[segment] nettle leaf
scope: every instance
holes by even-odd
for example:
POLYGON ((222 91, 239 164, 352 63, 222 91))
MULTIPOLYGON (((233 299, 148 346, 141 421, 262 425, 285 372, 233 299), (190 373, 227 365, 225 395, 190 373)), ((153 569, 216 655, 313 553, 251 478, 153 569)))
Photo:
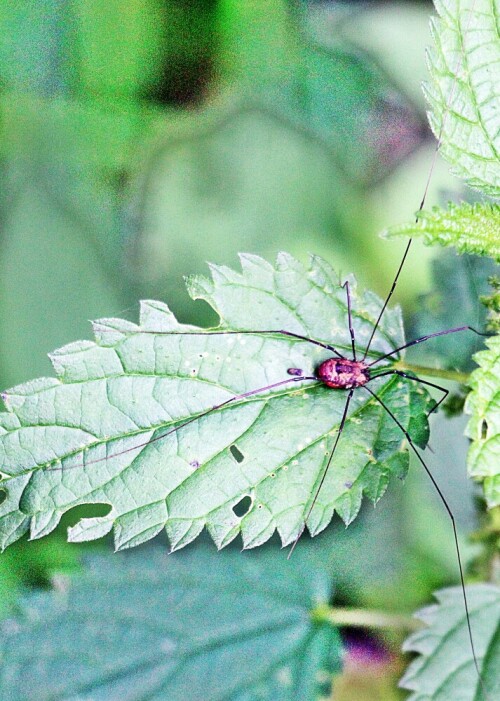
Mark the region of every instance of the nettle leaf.
MULTIPOLYGON (((345 291, 325 261, 314 257, 308 269, 284 253, 274 267, 257 256, 241 256, 243 273, 212 265, 212 280, 194 276, 187 283, 192 299, 205 299, 221 317, 219 329, 252 330, 247 334, 212 335, 206 330, 180 324, 162 302, 142 302, 139 325, 120 319, 104 319, 94 323, 96 342, 76 341, 51 355, 57 378, 42 378, 14 388, 2 394, 8 411, 0 416, 0 466, 6 498, 0 506, 0 539, 4 548, 29 529, 32 538, 41 537, 55 529, 63 513, 79 504, 100 503, 111 506, 107 516, 80 520, 69 532, 70 541, 97 539, 113 529, 118 550, 147 541, 165 527, 173 550, 185 546, 207 527, 217 547, 223 547, 241 533, 245 548, 258 546, 278 530, 284 544, 290 544, 301 531, 315 490, 336 437, 347 398, 346 391, 332 390, 314 380, 290 376, 288 369, 299 368, 307 378, 332 351, 299 339, 254 331, 283 329, 329 343, 347 355, 351 354, 345 291), (239 396, 238 400, 212 411, 213 407, 239 396)), ((312 535, 326 528, 335 510, 347 524, 359 513, 363 493, 375 502, 384 494, 391 475, 404 476, 408 465, 408 452, 402 452, 403 433, 386 411, 365 390, 358 388, 331 468, 307 524, 312 535)), ((374 380, 370 385, 410 431, 418 445, 426 445, 428 395, 412 381, 393 376, 374 380)), ((352 279, 354 327, 359 348, 365 346, 383 302, 371 293, 358 295, 352 279)), ((387 310, 369 351, 376 357, 404 344, 400 310, 387 310)))
POLYGON ((454 246, 460 253, 469 253, 484 256, 488 256, 500 263, 500 207, 494 204, 484 203, 462 203, 458 205, 449 202, 447 209, 434 207, 431 212, 419 211, 416 215, 418 221, 388 228, 381 234, 386 237, 399 236, 422 237, 425 244, 430 245, 454 246))
POLYGON ((500 336, 494 336, 486 341, 488 349, 478 353, 473 357, 479 366, 470 376, 469 384, 472 389, 466 400, 465 411, 472 416, 467 426, 466 433, 473 440, 468 457, 468 470, 471 477, 482 479, 486 501, 490 508, 500 505, 500 388, 499 384, 500 370, 500 336))
POLYGON ((299 547, 292 562, 271 547, 243 554, 231 547, 222 557, 201 542, 191 550, 170 556, 158 547, 116 556, 112 563, 106 555, 87 557, 83 571, 76 577, 56 579, 57 590, 25 596, 16 619, 3 621, 0 648, 0 697, 5 701, 69 699, 76 701, 183 701, 187 698, 214 701, 290 701, 294 700, 313 701, 329 693, 332 672, 340 670, 342 649, 339 633, 332 625, 318 620, 313 613, 316 607, 327 604, 331 596, 331 557, 326 556, 322 538, 323 558, 318 547, 299 547), (34 664, 33 649, 39 652, 34 664))
POLYGON ((500 85, 498 79, 498 68, 500 64, 500 41, 498 31, 498 9, 496 0, 434 0, 440 18, 431 21, 434 44, 428 55, 428 65, 432 82, 424 86, 424 91, 431 108, 429 116, 431 126, 436 137, 441 136, 441 153, 452 164, 454 173, 466 180, 469 186, 495 197, 500 197, 500 115, 498 108, 500 97, 500 85))
MULTIPOLYGON (((450 701, 480 699, 486 699, 475 667, 470 643, 462 591, 460 586, 441 590, 435 593, 438 603, 418 611, 417 616, 427 626, 411 636, 404 645, 404 650, 420 655, 410 665, 400 683, 403 688, 414 691, 407 701, 450 701)), ((500 665, 500 589, 494 585, 480 584, 467 587, 467 593, 474 644, 482 680, 488 694, 487 698, 492 700, 498 698, 500 693, 500 679, 498 672, 500 665)))
MULTIPOLYGON (((488 321, 487 309, 478 298, 490 292, 489 279, 500 273, 500 267, 489 258, 465 254, 459 255, 452 249, 441 252, 431 263, 432 281, 431 291, 418 297, 418 312, 412 318, 411 335, 417 337, 423 336, 432 331, 462 326, 468 324, 477 329, 485 329, 488 321)), ((472 333, 450 334, 426 341, 421 348, 423 353, 439 358, 440 366, 462 370, 470 372, 476 368, 472 356, 484 347, 484 338, 472 333)))

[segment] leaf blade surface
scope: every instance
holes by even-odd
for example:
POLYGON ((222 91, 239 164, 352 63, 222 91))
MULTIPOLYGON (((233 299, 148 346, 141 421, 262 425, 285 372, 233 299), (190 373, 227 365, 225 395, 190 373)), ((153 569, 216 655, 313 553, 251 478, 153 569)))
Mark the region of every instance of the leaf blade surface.
MULTIPOLYGON (((233 330, 229 335, 179 324, 166 306, 156 302, 142 302, 140 324, 113 318, 95 323, 96 342, 80 341, 63 348, 51 355, 57 378, 42 378, 14 388, 3 394, 8 411, 0 415, 2 487, 8 496, 0 506, 0 533, 4 546, 29 525, 31 538, 42 537, 54 529, 64 512, 79 504, 101 503, 110 505, 108 516, 82 520, 70 530, 70 540, 79 541, 101 537, 113 528, 118 550, 140 544, 166 528, 173 549, 185 546, 206 527, 219 548, 241 533, 246 548, 262 544, 277 529, 284 544, 291 543, 302 529, 310 501, 334 442, 345 405, 346 392, 330 390, 316 381, 289 376, 288 368, 301 368, 304 378, 312 377, 321 362, 333 352, 295 337, 279 334, 280 329, 314 338, 322 343, 334 342, 343 354, 350 348, 345 291, 325 262, 314 258, 308 269, 284 254, 274 267, 255 256, 242 256, 242 273, 212 265, 212 279, 190 279, 188 287, 192 297, 208 300, 221 317, 220 331, 233 330), (245 496, 252 500, 247 514, 237 517, 234 509, 245 496), (238 462, 231 451, 234 446, 244 459, 238 462), (278 331, 266 335, 258 329, 278 331)), ((400 452, 403 433, 367 392, 357 392, 331 469, 307 525, 314 535, 327 526, 335 510, 348 524, 358 514, 363 494, 376 501, 383 495, 391 475, 405 476, 408 454, 400 452)), ((425 412, 428 397, 409 382, 392 377, 374 381, 371 385, 407 427, 411 422, 416 442, 424 445, 428 436, 425 412)), ((351 279, 356 336, 362 349, 376 320, 382 302, 370 293, 358 295, 351 279)), ((386 353, 403 344, 401 317, 398 310, 387 310, 369 352, 386 353)))
POLYGON ((500 505, 500 390, 498 386, 498 379, 500 372, 500 336, 494 336, 486 341, 487 349, 476 354, 474 358, 479 366, 471 375, 469 384, 472 389, 466 400, 465 411, 471 416, 465 433, 473 440, 468 455, 468 472, 471 477, 481 479, 483 483, 484 494, 489 508, 500 505))
POLYGON ((431 108, 429 117, 432 129, 441 142, 440 152, 452 165, 454 174, 466 180, 469 186, 494 197, 500 196, 500 120, 497 107, 500 97, 497 76, 500 63, 500 44, 498 22, 498 3, 494 0, 436 0, 435 5, 440 17, 431 22, 434 44, 428 55, 428 66, 432 82, 424 86, 424 91, 431 108))
POLYGON ((417 221, 393 227, 383 232, 383 236, 391 237, 395 236, 422 237, 426 245, 454 246, 459 253, 467 253, 490 257, 500 263, 500 208, 497 204, 469 203, 454 204, 449 202, 447 210, 436 206, 429 212, 424 210, 417 213, 417 221))
POLYGON ((34 696, 42 701, 60 698, 84 701, 142 701, 198 699, 246 701, 257 698, 284 701, 298 698, 313 701, 327 687, 331 673, 341 666, 341 642, 337 630, 330 625, 313 621, 311 610, 331 597, 331 576, 326 565, 324 548, 303 547, 294 562, 288 562, 284 553, 277 557, 274 547, 243 554, 232 548, 220 556, 207 543, 199 543, 191 550, 171 556, 157 548, 119 555, 111 562, 105 554, 87 557, 83 571, 77 576, 61 579, 57 590, 27 596, 21 604, 21 615, 3 623, 0 682, 1 697, 7 701, 20 701, 34 696), (33 664, 32 649, 38 649, 37 664, 33 664))
MULTIPOLYGON (((410 665, 400 683, 403 688, 413 691, 408 701, 445 701, 483 698, 480 682, 474 664, 468 632, 462 591, 459 586, 435 592, 437 603, 418 612, 417 617, 425 623, 426 627, 411 636, 406 642, 404 648, 408 652, 414 652, 419 655, 410 665)), ((483 682, 492 699, 497 697, 500 690, 498 671, 500 660, 500 588, 485 583, 467 587, 467 594, 476 653, 483 682)))

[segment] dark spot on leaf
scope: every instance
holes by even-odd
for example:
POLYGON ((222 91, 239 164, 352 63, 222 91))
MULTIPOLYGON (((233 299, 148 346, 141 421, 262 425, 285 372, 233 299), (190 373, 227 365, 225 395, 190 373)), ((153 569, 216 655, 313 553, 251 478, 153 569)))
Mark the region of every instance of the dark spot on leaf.
POLYGON ((346 489, 351 489, 353 485, 354 484, 350 481, 348 481, 344 483, 344 485, 346 489))
POLYGON ((5 490, 1 489, 0 492, 0 505, 4 502, 7 497, 7 494, 5 490))
POLYGON ((288 368, 287 371, 288 374, 294 376, 301 376, 303 373, 302 369, 298 368, 288 368))
POLYGON ((230 447, 230 451, 233 456, 238 463, 239 463, 243 462, 244 458, 244 456, 239 449, 238 449, 236 445, 231 445, 230 447))
POLYGON ((191 467, 195 468, 195 469, 199 467, 200 463, 196 460, 194 460, 190 462, 191 467))
POLYGON ((483 420, 481 426, 481 437, 484 441, 487 437, 488 435, 488 424, 486 420, 483 420))
POLYGON ((252 505, 252 499, 248 496, 244 496, 241 500, 232 507, 234 512, 236 516, 241 518, 246 515, 249 511, 252 505))
POLYGON ((273 472, 274 473, 270 473, 270 477, 273 478, 277 477, 275 476, 277 475, 273 472))

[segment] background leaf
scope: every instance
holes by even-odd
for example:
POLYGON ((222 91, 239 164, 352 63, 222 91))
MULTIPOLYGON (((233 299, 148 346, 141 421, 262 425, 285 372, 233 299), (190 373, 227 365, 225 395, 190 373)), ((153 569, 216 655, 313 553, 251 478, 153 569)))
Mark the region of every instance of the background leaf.
MULTIPOLYGON (((487 322, 487 309, 479 300, 480 296, 486 294, 491 290, 487 280, 499 272, 500 268, 490 259, 466 254, 458 255, 452 250, 442 252, 432 263, 432 287, 430 292, 418 298, 418 313, 413 316, 409 336, 416 338, 434 332, 461 326, 468 324, 478 330, 485 330, 487 322)), ((468 331, 428 340, 414 351, 419 358, 433 356, 440 367, 472 371, 476 366, 471 356, 484 347, 484 338, 468 331)))
POLYGON ((55 698, 83 701, 183 701, 187 698, 199 701, 293 701, 313 701, 328 690, 332 672, 340 670, 342 649, 339 634, 331 625, 313 620, 312 613, 317 606, 328 603, 332 593, 331 565, 333 552, 323 537, 321 547, 299 547, 290 562, 283 551, 278 558, 274 547, 244 554, 233 548, 220 556, 211 545, 200 543, 188 552, 171 556, 159 549, 147 549, 124 555, 87 557, 79 577, 57 579, 55 591, 29 595, 21 602, 19 616, 2 624, 0 692, 3 701, 24 701, 35 696, 39 701, 51 701, 55 698), (35 663, 32 657, 33 649, 39 652, 35 663))
POLYGON ((471 477, 483 479, 485 497, 490 508, 500 505, 500 388, 498 382, 500 374, 500 336, 495 336, 485 341, 489 349, 478 353, 474 357, 479 366, 470 377, 469 384, 472 389, 467 398, 465 410, 471 417, 466 429, 467 435, 473 440, 468 457, 468 467, 471 477))
POLYGON ((382 236, 389 237, 401 235, 411 237, 421 236, 427 245, 438 244, 444 246, 453 246, 461 253, 467 253, 490 257, 500 263, 500 206, 493 204, 476 203, 472 204, 463 202, 459 205, 450 202, 446 210, 439 207, 434 207, 431 212, 420 211, 416 214, 418 221, 389 228, 383 232, 382 236))
MULTIPOLYGON (((479 679, 474 665, 468 632, 461 587, 442 589, 434 594, 439 603, 423 609, 416 614, 427 626, 413 635, 405 643, 405 651, 418 653, 419 657, 411 663, 401 682, 402 687, 416 692, 410 696, 409 701, 432 701, 482 698, 479 679)), ((500 588, 491 585, 482 584, 468 587, 467 592, 474 642, 482 678, 490 699, 497 698, 500 691, 500 680, 498 673, 500 662, 500 588)))
POLYGON ((497 74, 497 68, 500 62, 500 44, 496 0, 436 0, 435 5, 440 17, 431 24, 434 41, 434 45, 428 56, 431 83, 425 86, 425 93, 431 108, 429 116, 432 129, 437 138, 441 135, 441 154, 452 164, 454 174, 466 180, 469 186, 495 197, 500 196, 500 115, 498 109, 500 90, 497 74))
MULTIPOLYGON (((299 379, 292 386, 288 368, 300 368, 308 378, 331 351, 294 338, 271 335, 178 335, 174 333, 199 329, 179 324, 164 304, 143 302, 139 326, 116 318, 95 323, 97 343, 78 342, 54 352, 51 357, 58 379, 44 378, 15 387, 2 395, 9 412, 2 414, 1 469, 6 478, 0 483, 7 495, 0 507, 0 531, 4 548, 29 528, 32 539, 53 531, 65 511, 81 503, 110 504, 108 515, 82 520, 69 531, 74 541, 99 538, 114 528, 116 548, 131 547, 151 538, 166 526, 171 545, 179 549, 194 539, 206 525, 218 547, 223 547, 241 532, 245 547, 260 545, 277 529, 284 544, 292 543, 301 530, 311 499, 336 436, 346 402, 346 392, 335 392, 318 383, 299 379), (207 414, 212 407, 236 396, 278 383, 263 395, 254 394, 207 414), (243 498, 250 497, 248 512, 242 515, 234 510, 243 498), (191 419, 180 432, 171 431, 191 419)), ((284 329, 334 344, 348 354, 350 346, 345 289, 339 286, 335 274, 323 260, 314 257, 308 270, 288 255, 281 255, 275 268, 257 256, 241 256, 243 273, 212 265, 212 279, 191 278, 188 286, 192 298, 206 300, 220 315, 222 329, 284 329)), ((403 434, 388 413, 366 392, 359 391, 352 397, 351 410, 335 458, 307 524, 313 535, 326 528, 335 510, 347 524, 356 517, 364 494, 376 502, 386 490, 391 475, 405 476, 409 456, 401 450, 403 434)), ((418 445, 425 445, 429 433, 425 416, 428 395, 412 382, 386 376, 370 385, 409 430, 418 445)), ((368 338, 382 302, 369 292, 359 297, 352 279, 353 324, 360 348, 368 338)), ((387 353, 403 343, 400 311, 387 309, 369 352, 387 353)))

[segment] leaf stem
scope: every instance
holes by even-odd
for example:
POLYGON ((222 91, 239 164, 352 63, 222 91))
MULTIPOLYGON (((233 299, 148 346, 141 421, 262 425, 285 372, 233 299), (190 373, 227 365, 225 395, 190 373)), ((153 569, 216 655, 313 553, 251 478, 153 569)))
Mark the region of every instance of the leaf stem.
POLYGON ((449 370, 418 365, 407 363, 401 360, 396 362, 393 366, 396 369, 404 371, 409 371, 414 373, 417 375, 422 375, 440 378, 457 382, 461 384, 467 384, 469 380, 470 374, 454 370, 449 370))
POLYGON ((413 632, 423 627, 422 622, 412 617, 402 614, 393 614, 382 611, 359 608, 333 607, 326 605, 321 605, 312 610, 312 618, 317 622, 328 622, 334 626, 343 627, 357 627, 373 629, 388 629, 408 631, 413 632))

